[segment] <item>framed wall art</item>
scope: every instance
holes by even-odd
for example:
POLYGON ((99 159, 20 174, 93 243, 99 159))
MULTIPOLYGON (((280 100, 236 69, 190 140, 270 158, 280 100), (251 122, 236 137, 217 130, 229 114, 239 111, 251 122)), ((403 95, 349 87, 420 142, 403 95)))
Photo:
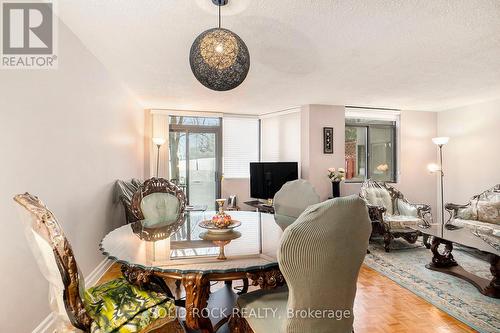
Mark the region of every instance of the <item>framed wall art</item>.
POLYGON ((323 147, 324 148, 323 150, 324 154, 333 154, 333 128, 331 127, 324 127, 323 130, 323 142, 324 140, 323 147))

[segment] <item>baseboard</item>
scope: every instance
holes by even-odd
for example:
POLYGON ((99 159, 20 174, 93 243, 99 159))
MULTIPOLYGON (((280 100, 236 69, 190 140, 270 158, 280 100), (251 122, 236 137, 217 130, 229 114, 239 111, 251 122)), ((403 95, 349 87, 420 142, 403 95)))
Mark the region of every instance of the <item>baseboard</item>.
POLYGON ((104 259, 85 279, 85 288, 89 288, 96 285, 97 283, 101 278, 108 270, 112 265, 113 261, 108 259, 104 259))
MULTIPOLYGON (((107 271, 112 265, 113 261, 108 259, 104 259, 103 261, 99 263, 97 267, 85 278, 85 288, 89 288, 96 285, 99 280, 107 271)), ((51 312, 31 333, 55 333, 56 328, 55 325, 55 317, 51 312)))
POLYGON ((55 325, 55 320, 54 316, 51 312, 32 332, 33 333, 55 333, 56 328, 55 325))

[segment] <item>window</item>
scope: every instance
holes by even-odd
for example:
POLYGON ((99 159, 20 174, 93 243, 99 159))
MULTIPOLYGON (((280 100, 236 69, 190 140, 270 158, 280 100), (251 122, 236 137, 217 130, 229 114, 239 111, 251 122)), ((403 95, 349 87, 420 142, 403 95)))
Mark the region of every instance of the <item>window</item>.
POLYGON ((170 179, 175 182, 185 191, 189 205, 206 205, 214 209, 215 199, 220 197, 220 180, 222 164, 221 161, 222 154, 221 153, 221 119, 217 118, 186 116, 170 116, 169 121, 169 165, 170 179))
POLYGON ((249 167, 250 162, 255 162, 259 161, 259 120, 254 118, 234 117, 223 117, 223 173, 225 178, 249 178, 249 167))
POLYGON ((345 153, 346 175, 347 181, 356 182, 361 182, 369 178, 379 181, 396 182, 397 167, 396 162, 396 121, 353 118, 346 118, 345 135, 345 153))

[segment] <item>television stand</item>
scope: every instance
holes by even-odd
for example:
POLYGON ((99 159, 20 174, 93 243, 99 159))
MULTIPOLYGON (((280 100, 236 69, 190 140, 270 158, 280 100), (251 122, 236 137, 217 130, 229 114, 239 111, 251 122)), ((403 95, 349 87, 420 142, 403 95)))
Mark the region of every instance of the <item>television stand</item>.
POLYGON ((243 203, 254 208, 259 212, 265 213, 274 214, 274 207, 267 204, 258 200, 251 200, 243 203))

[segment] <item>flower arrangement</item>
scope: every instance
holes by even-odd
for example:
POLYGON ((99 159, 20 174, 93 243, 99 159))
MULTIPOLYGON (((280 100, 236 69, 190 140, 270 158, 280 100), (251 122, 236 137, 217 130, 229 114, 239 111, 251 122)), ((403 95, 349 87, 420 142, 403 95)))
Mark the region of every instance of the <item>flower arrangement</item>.
POLYGON ((389 168, 388 164, 382 164, 378 165, 376 169, 381 172, 385 172, 389 170, 389 168))
POLYGON ((346 173, 344 168, 338 168, 337 170, 334 168, 328 168, 328 176, 331 182, 340 182, 345 180, 346 173))
POLYGON ((227 199, 216 199, 216 201, 219 207, 218 213, 212 217, 211 222, 217 227, 221 229, 224 229, 228 227, 232 223, 232 219, 231 216, 224 212, 224 211, 223 207, 226 200, 227 199))

